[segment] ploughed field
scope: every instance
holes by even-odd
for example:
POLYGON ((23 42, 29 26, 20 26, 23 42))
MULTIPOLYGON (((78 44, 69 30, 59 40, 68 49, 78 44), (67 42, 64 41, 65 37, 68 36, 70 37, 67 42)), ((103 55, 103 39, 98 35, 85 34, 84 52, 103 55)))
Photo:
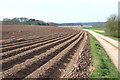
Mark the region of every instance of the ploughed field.
POLYGON ((8 78, 19 78, 23 79, 30 78, 70 78, 87 77, 90 73, 89 69, 90 69, 91 64, 90 47, 88 34, 82 30, 70 28, 59 27, 45 26, 17 25, 3 25, 2 28, 2 49, 1 47, 2 52, 0 55, 2 58, 2 60, 0 60, 0 64, 2 64, 2 77, 3 79, 8 78))

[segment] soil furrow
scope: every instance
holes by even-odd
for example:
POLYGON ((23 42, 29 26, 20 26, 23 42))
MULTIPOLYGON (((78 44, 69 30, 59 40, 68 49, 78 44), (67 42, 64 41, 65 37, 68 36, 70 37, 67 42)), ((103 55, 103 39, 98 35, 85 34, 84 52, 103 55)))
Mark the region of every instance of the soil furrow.
MULTIPOLYGON (((73 58, 76 53, 77 49, 79 46, 79 44, 80 46, 83 41, 84 35, 85 37, 84 33, 80 36, 81 38, 74 46, 74 47, 69 50, 70 51, 66 53, 64 57, 61 58, 59 62, 54 65, 49 69, 45 72, 46 73, 39 78, 61 78, 61 74, 62 76, 64 73, 67 74, 65 72, 67 67, 68 68, 71 66, 67 64, 71 63, 69 62, 75 61, 73 58), (53 71, 54 71, 54 72, 53 73, 53 71)), ((71 69, 73 68, 70 68, 70 71, 73 71, 71 69)), ((73 63, 70 65, 75 65, 73 63)), ((81 51, 81 48, 80 49, 81 51)), ((77 56, 76 57, 77 59, 77 56)))
POLYGON ((77 39, 79 39, 77 38, 81 36, 80 35, 76 35, 75 37, 68 40, 54 47, 49 50, 48 50, 44 53, 34 57, 34 58, 26 60, 26 61, 22 63, 17 65, 10 69, 3 72, 3 73, 5 76, 3 77, 6 77, 7 75, 7 77, 16 78, 23 78, 38 68, 42 65, 44 64, 59 53, 61 51, 64 49, 77 39), (8 75, 8 71, 10 73, 8 77, 8 75), (23 66, 25 67, 20 67, 23 66), (12 71, 15 70, 14 72, 12 71), (23 72, 23 76, 22 74, 23 72))
POLYGON ((58 40, 55 41, 44 45, 39 47, 37 47, 33 49, 23 52, 14 56, 12 56, 8 58, 4 59, 1 61, 2 63, 3 70, 5 70, 13 66, 13 65, 21 63, 21 62, 25 61, 25 60, 35 56, 35 55, 39 55, 41 53, 46 52, 44 51, 48 50, 56 45, 57 45, 73 37, 74 36, 76 35, 71 35, 71 36, 58 40), (6 66, 7 65, 9 66, 6 66))
POLYGON ((7 52, 7 51, 15 49, 20 48, 24 46, 27 46, 35 44, 46 41, 54 39, 62 36, 67 35, 65 34, 63 35, 53 36, 49 38, 50 37, 43 38, 36 41, 35 40, 31 42, 23 43, 16 45, 15 45, 8 47, 2 48, 2 52, 7 52))
POLYGON ((66 48, 53 58, 42 66, 36 70, 26 77, 24 78, 39 78, 44 77, 45 74, 46 76, 46 72, 52 69, 52 67, 58 64, 59 64, 60 60, 62 60, 62 58, 66 56, 69 51, 80 41, 82 36, 80 36, 80 37, 66 48))
POLYGON ((0 49, 2 52, 0 55, 2 58, 0 61, 0 65, 2 65, 2 71, 0 71, 0 74, 2 74, 2 80, 11 79, 11 80, 22 79, 28 80, 44 78, 77 78, 88 77, 90 73, 89 68, 91 65, 90 46, 88 41, 88 37, 86 36, 86 32, 78 28, 64 27, 41 26, 25 25, 3 25, 2 34, 2 39, 0 45, 2 45, 0 48, 0 49))
POLYGON ((50 40, 45 41, 41 42, 39 40, 39 43, 27 46, 22 47, 17 49, 11 50, 7 52, 2 52, 4 53, 0 54, 1 57, 2 55, 2 59, 4 59, 10 57, 14 55, 16 55, 22 52, 26 51, 30 49, 37 48, 35 47, 41 46, 48 43, 55 41, 59 39, 65 38, 66 37, 70 35, 64 35, 66 36, 57 37, 50 40))
POLYGON ((47 35, 43 37, 39 36, 41 37, 37 37, 23 41, 19 42, 12 43, 4 45, 2 44, 3 49, 5 47, 11 46, 10 47, 12 46, 21 44, 31 42, 35 41, 46 38, 46 37, 50 37, 56 35, 61 35, 56 33, 54 34, 50 35, 52 34, 48 35, 47 35))

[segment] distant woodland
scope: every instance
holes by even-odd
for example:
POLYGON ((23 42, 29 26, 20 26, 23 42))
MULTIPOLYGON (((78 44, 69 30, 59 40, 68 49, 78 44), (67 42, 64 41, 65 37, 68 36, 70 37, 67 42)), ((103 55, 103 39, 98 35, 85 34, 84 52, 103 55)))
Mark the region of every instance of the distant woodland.
POLYGON ((45 22, 41 20, 31 19, 29 19, 25 17, 19 17, 21 18, 16 17, 11 19, 9 18, 4 18, 2 22, 2 24, 16 25, 41 25, 54 26, 55 24, 56 23, 50 22, 45 22))
POLYGON ((2 22, 2 24, 15 25, 40 25, 53 26, 79 26, 88 25, 101 24, 101 25, 105 23, 106 22, 85 22, 81 23, 83 22, 75 23, 57 23, 51 22, 47 22, 40 20, 33 19, 29 19, 25 17, 19 17, 21 18, 16 17, 11 19, 9 18, 4 18, 2 22))

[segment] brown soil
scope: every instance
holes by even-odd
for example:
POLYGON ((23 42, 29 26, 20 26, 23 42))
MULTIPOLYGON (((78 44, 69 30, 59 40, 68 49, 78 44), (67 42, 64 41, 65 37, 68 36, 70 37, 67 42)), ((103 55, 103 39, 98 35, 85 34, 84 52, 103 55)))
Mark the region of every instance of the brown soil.
POLYGON ((88 76, 90 73, 89 69, 91 65, 90 46, 89 38, 88 37, 87 33, 81 30, 70 28, 59 27, 43 26, 37 26, 19 25, 3 25, 3 29, 2 34, 3 39, 2 48, 0 48, 2 50, 2 54, 0 54, 0 55, 4 59, 0 60, 0 64, 2 64, 3 69, 2 73, 2 77, 3 79, 10 78, 18 78, 25 79, 36 78, 34 79, 41 78, 79 78, 88 77, 88 76), (77 65, 75 66, 72 65, 77 65))

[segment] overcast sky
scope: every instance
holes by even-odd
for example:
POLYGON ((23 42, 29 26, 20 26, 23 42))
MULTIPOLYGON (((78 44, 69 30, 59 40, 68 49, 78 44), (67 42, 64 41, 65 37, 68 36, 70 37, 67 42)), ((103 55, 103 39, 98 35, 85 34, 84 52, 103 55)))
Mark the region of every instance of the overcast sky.
POLYGON ((33 18, 40 20, 42 20, 48 22, 64 23, 73 22, 91 22, 102 21, 106 21, 108 16, 109 17, 111 14, 115 14, 118 15, 118 1, 120 0, 0 0, 0 19, 1 21, 4 17, 5 18, 22 17, 33 18))

